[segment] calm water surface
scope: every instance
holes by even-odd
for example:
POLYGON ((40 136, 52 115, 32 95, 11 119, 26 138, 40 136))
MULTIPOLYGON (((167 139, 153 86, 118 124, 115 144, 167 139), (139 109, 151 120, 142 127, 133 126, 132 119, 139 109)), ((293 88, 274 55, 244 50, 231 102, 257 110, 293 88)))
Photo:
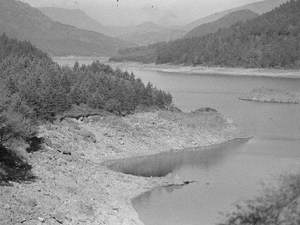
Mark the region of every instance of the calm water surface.
MULTIPOLYGON (((167 73, 150 70, 135 66, 122 64, 121 68, 132 71, 145 82, 150 81, 159 88, 169 91, 174 97, 175 104, 186 111, 208 106, 216 109, 234 121, 245 130, 256 137, 251 141, 219 148, 198 153, 187 153, 183 155, 165 155, 161 161, 155 160, 146 167, 158 168, 158 164, 169 164, 172 169, 167 172, 169 177, 199 181, 183 187, 163 187, 155 189, 140 196, 132 201, 142 221, 147 225, 212 225, 222 220, 221 212, 229 212, 235 203, 248 199, 256 195, 261 191, 262 183, 274 183, 281 174, 300 172, 300 105, 258 103, 241 101, 237 98, 255 88, 265 87, 300 92, 300 80, 292 79, 253 77, 244 77, 201 74, 195 75, 180 73, 167 73)), ((65 59, 59 63, 66 64, 72 64, 75 59, 65 59)), ((82 62, 88 63, 91 59, 83 58, 82 62)), ((132 169, 138 170, 138 166, 132 169)))

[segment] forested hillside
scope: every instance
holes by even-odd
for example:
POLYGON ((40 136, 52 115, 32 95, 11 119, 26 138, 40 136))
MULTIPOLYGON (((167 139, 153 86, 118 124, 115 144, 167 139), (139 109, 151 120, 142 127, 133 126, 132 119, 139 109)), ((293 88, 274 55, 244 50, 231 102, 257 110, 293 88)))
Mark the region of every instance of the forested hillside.
POLYGON ((199 19, 190 23, 185 26, 185 29, 189 31, 196 27, 206 23, 209 23, 217 20, 233 12, 239 11, 242 10, 250 10, 260 15, 262 14, 270 11, 284 3, 290 0, 262 0, 235 8, 219 12, 213 14, 199 19))
MULTIPOLYGON (((300 67, 300 0, 292 0, 269 12, 252 20, 242 23, 238 23, 229 28, 198 38, 183 39, 163 44, 157 45, 154 51, 151 47, 155 54, 150 58, 157 63, 170 63, 194 65, 211 65, 253 67, 261 67, 265 68, 270 67, 291 68, 300 67)), ((122 51, 120 56, 114 59, 121 60, 132 59, 133 51, 122 51)), ((139 55, 142 55, 140 50, 139 55)))
POLYGON ((46 52, 52 55, 59 56, 77 55, 84 56, 86 55, 91 56, 110 56, 116 53, 119 48, 132 47, 133 45, 127 42, 98 33, 77 28, 72 26, 59 23, 52 20, 43 14, 38 10, 23 2, 14 0, 0 0, 0 33, 6 33, 9 37, 16 38, 20 40, 28 40, 36 46, 46 52))
POLYGON ((218 30, 223 28, 227 28, 239 22, 244 22, 248 20, 252 19, 258 16, 259 15, 249 10, 238 10, 240 11, 233 12, 213 22, 200 25, 189 32, 185 35, 185 38, 200 37, 204 36, 208 34, 217 32, 218 30))
POLYGON ((69 111, 75 105, 82 105, 84 108, 111 112, 120 115, 125 115, 132 112, 139 106, 165 108, 172 103, 172 96, 164 92, 153 87, 152 84, 144 85, 140 79, 136 79, 134 75, 118 70, 114 70, 109 66, 95 62, 90 65, 80 65, 76 63, 73 68, 67 67, 61 67, 55 63, 44 53, 27 42, 20 42, 13 39, 9 39, 5 34, 0 37, 0 109, 0 147, 13 138, 21 138, 28 141, 35 133, 35 125, 38 121, 53 120, 64 113, 69 111))

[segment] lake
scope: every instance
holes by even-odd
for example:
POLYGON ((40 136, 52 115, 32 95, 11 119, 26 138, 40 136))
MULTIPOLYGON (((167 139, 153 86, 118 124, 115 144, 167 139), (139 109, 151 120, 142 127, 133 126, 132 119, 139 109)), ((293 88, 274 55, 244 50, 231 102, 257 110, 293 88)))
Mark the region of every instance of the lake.
MULTIPOLYGON (((278 177, 283 174, 300 172, 300 106, 292 104, 275 104, 240 101, 238 98, 254 89, 263 87, 300 92, 300 79, 273 78, 269 77, 234 76, 211 74, 192 74, 180 72, 166 72, 158 71, 134 64, 112 64, 113 67, 119 67, 133 72, 145 82, 150 81, 157 87, 169 91, 174 97, 175 104, 184 111, 188 111, 203 107, 210 107, 216 109, 227 117, 230 118, 249 134, 255 137, 248 142, 194 153, 180 154, 174 158, 173 154, 164 156, 163 162, 174 163, 185 158, 185 162, 171 168, 167 175, 171 177, 198 181, 189 185, 177 187, 159 187, 132 200, 133 204, 143 222, 147 225, 213 225, 222 220, 221 212, 227 212, 233 209, 234 204, 253 197, 259 194, 262 188, 262 183, 272 184, 277 182, 278 177)), ((56 59, 61 64, 73 64, 76 60, 86 63, 91 62, 91 58, 73 59, 56 59)), ((151 163, 150 167, 156 168, 157 164, 151 163)))

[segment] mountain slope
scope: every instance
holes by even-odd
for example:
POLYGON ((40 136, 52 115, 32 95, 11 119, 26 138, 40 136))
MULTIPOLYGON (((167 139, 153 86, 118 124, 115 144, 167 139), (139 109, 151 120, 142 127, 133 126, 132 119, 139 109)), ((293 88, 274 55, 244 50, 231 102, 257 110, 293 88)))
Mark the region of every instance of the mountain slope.
POLYGON ((139 56, 141 57, 145 54, 151 53, 151 60, 157 63, 174 63, 200 65, 211 65, 253 67, 264 67, 300 68, 300 0, 292 0, 269 12, 244 23, 238 23, 229 28, 222 29, 215 33, 201 37, 195 38, 182 39, 167 43, 154 46, 150 46, 144 50, 138 49, 133 50, 121 51, 121 55, 114 59, 118 60, 134 59, 134 55, 139 50, 139 56))
POLYGON ((1 33, 5 32, 8 36, 22 40, 28 40, 41 49, 52 55, 110 55, 115 53, 118 49, 130 46, 125 42, 94 32, 79 29, 72 26, 66 25, 53 21, 38 10, 25 3, 14 0, 0 0, 0 31, 1 33))
POLYGON ((135 43, 139 45, 144 45, 151 44, 156 42, 167 41, 173 40, 183 36, 185 32, 181 30, 164 27, 158 25, 151 22, 145 22, 136 26, 129 26, 125 27, 119 26, 107 26, 103 25, 90 17, 84 12, 78 9, 69 9, 50 7, 43 8, 38 9, 53 20, 61 23, 74 26, 78 28, 84 29, 101 33, 103 33, 110 36, 117 37, 128 42, 135 43))
POLYGON ((183 28, 189 31, 193 29, 194 28, 203 24, 212 22, 221 18, 232 12, 242 10, 247 10, 247 9, 259 14, 262 14, 272 10, 273 9, 288 1, 289 0, 265 0, 261 1, 249 4, 239 7, 228 10, 222 11, 199 19, 188 24, 183 28))
POLYGON ((53 20, 67 25, 71 25, 78 28, 91 31, 95 31, 95 32, 107 34, 107 29, 102 24, 88 16, 85 12, 79 9, 68 9, 53 7, 41 7, 43 8, 38 8, 41 12, 53 20))
POLYGON ((157 24, 150 22, 145 22, 143 23, 133 27, 128 27, 124 33, 120 35, 119 36, 120 39, 139 44, 140 45, 146 45, 164 41, 169 41, 177 39, 183 36, 185 32, 181 30, 177 29, 174 29, 157 25, 157 24))
POLYGON ((101 33, 108 35, 108 36, 117 37, 123 34, 131 31, 134 27, 111 26, 106 26, 101 24, 101 23, 96 20, 92 18, 83 11, 79 9, 70 9, 54 7, 40 7, 42 8, 38 8, 43 14, 47 16, 54 21, 59 22, 63 24, 69 25, 82 29, 96 32, 101 33))
POLYGON ((258 16, 259 15, 249 10, 240 10, 231 13, 225 16, 220 19, 210 23, 203 24, 195 28, 185 35, 186 38, 196 37, 200 37, 206 35, 210 33, 214 33, 223 28, 227 28, 237 23, 238 22, 244 22, 248 20, 252 19, 258 16))

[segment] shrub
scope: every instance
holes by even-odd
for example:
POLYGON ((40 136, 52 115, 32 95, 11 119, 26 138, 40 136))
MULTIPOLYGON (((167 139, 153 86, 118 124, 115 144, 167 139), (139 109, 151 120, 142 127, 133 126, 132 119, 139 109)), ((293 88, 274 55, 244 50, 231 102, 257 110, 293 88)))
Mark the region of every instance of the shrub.
POLYGON ((281 181, 278 187, 267 188, 262 196, 250 201, 248 201, 241 205, 237 205, 237 210, 227 215, 226 221, 218 225, 296 225, 300 224, 300 209, 299 205, 300 201, 300 174, 298 175, 293 175, 282 177, 281 181))

